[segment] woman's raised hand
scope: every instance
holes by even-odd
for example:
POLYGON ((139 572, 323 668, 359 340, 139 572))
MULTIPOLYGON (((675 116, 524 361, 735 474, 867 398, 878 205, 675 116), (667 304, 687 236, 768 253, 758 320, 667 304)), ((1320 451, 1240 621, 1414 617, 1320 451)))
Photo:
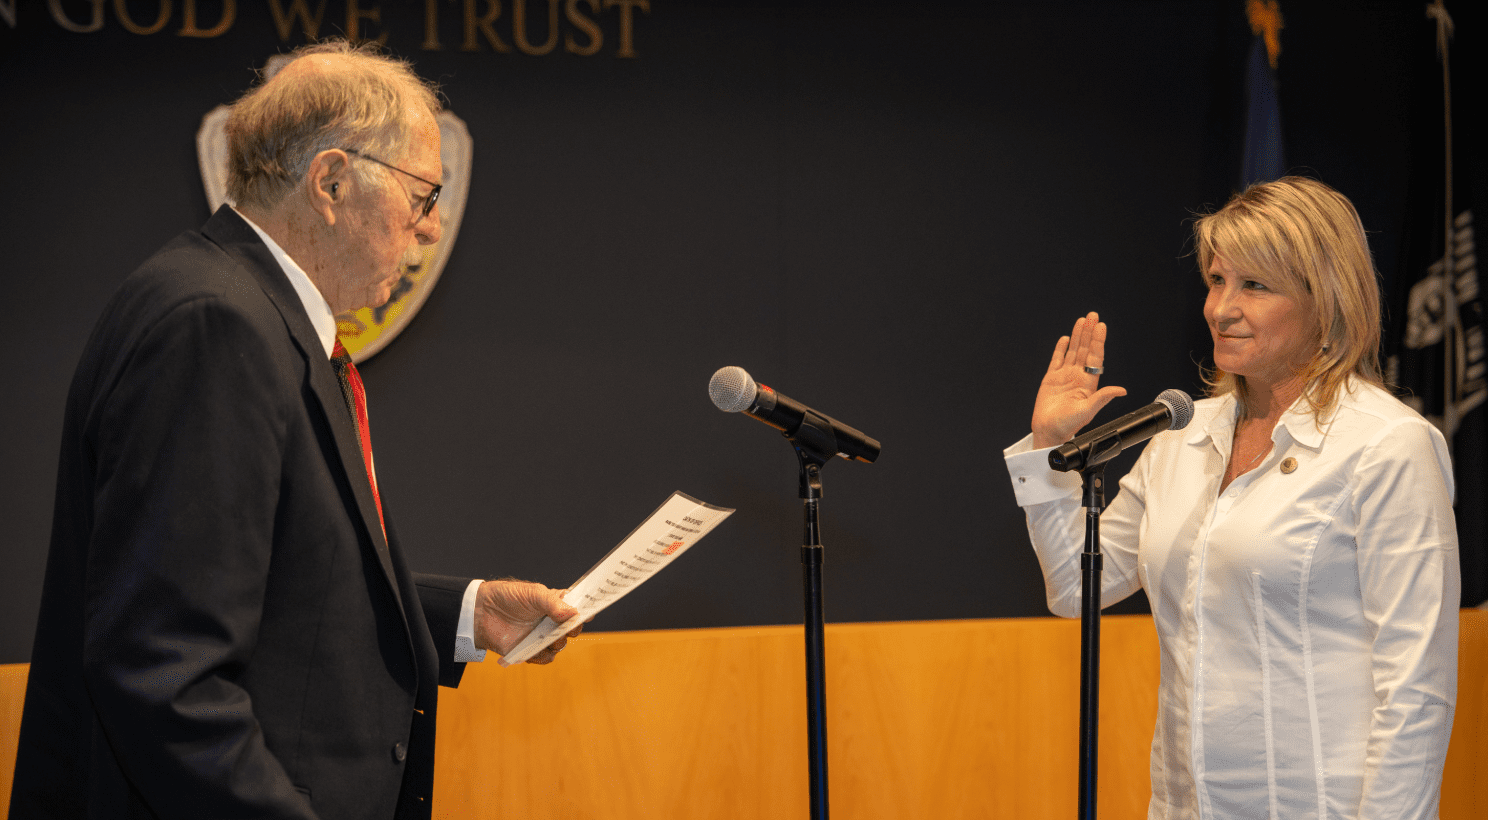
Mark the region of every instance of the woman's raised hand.
POLYGON ((1126 395, 1125 388, 1114 386, 1099 388, 1099 379, 1104 363, 1104 351, 1107 329, 1094 311, 1076 322, 1070 335, 1059 339, 1038 392, 1032 419, 1033 446, 1037 448, 1054 447, 1071 439, 1112 399, 1126 395))

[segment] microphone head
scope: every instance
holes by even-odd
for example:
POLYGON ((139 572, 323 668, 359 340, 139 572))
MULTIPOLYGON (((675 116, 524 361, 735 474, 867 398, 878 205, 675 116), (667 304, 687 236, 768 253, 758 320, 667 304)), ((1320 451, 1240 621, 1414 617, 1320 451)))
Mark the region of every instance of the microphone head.
POLYGON ((740 412, 749 408, 755 400, 758 390, 756 383, 745 370, 736 366, 727 366, 717 370, 710 380, 709 387, 710 398, 718 408, 726 412, 740 412))
POLYGON ((1193 401, 1188 394, 1180 390, 1174 389, 1166 389, 1155 399, 1155 403, 1161 403, 1169 409, 1171 418, 1169 430, 1177 430, 1185 428, 1192 419, 1194 407, 1193 401))

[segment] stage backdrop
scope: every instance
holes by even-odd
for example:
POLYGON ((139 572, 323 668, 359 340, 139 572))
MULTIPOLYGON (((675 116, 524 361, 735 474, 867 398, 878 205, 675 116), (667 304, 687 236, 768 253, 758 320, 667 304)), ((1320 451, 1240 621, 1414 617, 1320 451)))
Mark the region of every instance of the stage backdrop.
MULTIPOLYGON (((799 623, 802 606, 796 462, 787 441, 759 422, 715 410, 705 394, 710 374, 728 364, 883 441, 878 464, 829 464, 822 507, 827 620, 837 622, 1045 615, 1042 584, 999 454, 1027 430, 1032 398, 1054 342, 1083 311, 1099 310, 1111 326, 1106 378, 1131 390, 1110 412, 1132 411, 1169 386, 1196 392, 1207 345, 1187 223, 1193 211, 1222 204, 1238 180, 1244 58, 1251 37, 1242 2, 684 2, 680 0, 94 0, 0 0, 0 228, 7 256, 0 341, 0 553, 0 662, 27 661, 44 565, 62 407, 72 368, 107 295, 156 247, 209 215, 194 140, 205 114, 240 95, 267 58, 321 35, 377 37, 439 84, 471 135, 471 181, 457 240, 438 284, 406 331, 364 364, 381 486, 417 569, 525 577, 562 587, 580 575, 674 489, 740 511, 700 545, 590 628, 600 630, 799 623)), ((1279 71, 1288 164, 1338 186, 1358 203, 1387 276, 1395 264, 1409 164, 1407 49, 1425 18, 1419 3, 1352 8, 1286 2, 1279 71)))

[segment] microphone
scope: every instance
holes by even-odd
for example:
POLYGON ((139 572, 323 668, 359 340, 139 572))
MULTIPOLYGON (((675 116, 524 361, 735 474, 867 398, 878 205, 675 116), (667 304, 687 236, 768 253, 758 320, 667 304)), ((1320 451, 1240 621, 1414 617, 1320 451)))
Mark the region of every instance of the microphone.
POLYGON ((1193 401, 1185 392, 1174 389, 1169 389, 1162 392, 1153 403, 1079 436, 1049 452, 1049 462, 1052 469, 1059 471, 1080 471, 1106 462, 1127 448, 1144 441, 1165 430, 1178 430, 1187 426, 1193 416, 1193 401))
POLYGON ((857 430, 801 404, 764 385, 758 385, 746 371, 737 366, 726 366, 714 373, 709 384, 709 395, 714 404, 725 412, 742 412, 782 431, 794 441, 821 453, 834 453, 844 458, 872 464, 880 454, 881 444, 857 430))

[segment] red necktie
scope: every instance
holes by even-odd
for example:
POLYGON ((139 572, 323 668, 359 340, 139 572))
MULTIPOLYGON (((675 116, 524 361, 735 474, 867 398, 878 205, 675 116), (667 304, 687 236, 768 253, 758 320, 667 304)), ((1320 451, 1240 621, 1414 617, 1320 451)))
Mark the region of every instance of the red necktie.
POLYGON ((383 527, 381 501, 374 470, 365 389, 361 378, 350 356, 338 338, 333 347, 331 362, 339 380, 348 407, 352 415, 360 444, 361 454, 377 507, 379 516, 379 522, 383 527))

